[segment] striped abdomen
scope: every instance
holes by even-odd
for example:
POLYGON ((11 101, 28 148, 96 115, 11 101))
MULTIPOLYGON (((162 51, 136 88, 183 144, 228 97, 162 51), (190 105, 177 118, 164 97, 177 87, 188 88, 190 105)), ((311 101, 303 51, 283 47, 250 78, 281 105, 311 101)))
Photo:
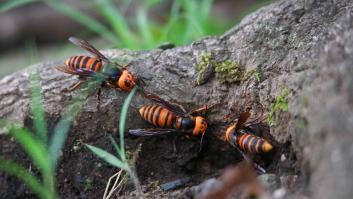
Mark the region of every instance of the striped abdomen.
POLYGON ((183 117, 177 116, 171 111, 159 105, 148 105, 141 107, 139 110, 141 116, 148 122, 152 124, 157 127, 165 128, 184 129, 193 129, 195 126, 195 122, 193 118, 189 117, 183 117))
POLYGON ((100 59, 95 58, 87 56, 72 56, 65 62, 67 66, 74 70, 79 69, 83 69, 83 70, 96 72, 100 71, 101 67, 102 67, 102 63, 100 59))
POLYGON ((141 107, 139 110, 140 115, 144 118, 143 119, 157 127, 166 128, 175 128, 174 126, 176 118, 174 114, 174 113, 163 107, 158 105, 148 105, 141 107))
POLYGON ((226 134, 226 140, 232 144, 232 145, 236 145, 243 151, 256 154, 261 153, 265 153, 269 151, 273 148, 271 144, 267 141, 262 138, 259 137, 248 133, 244 130, 240 130, 240 132, 236 133, 235 132, 235 125, 232 125, 227 129, 226 134))

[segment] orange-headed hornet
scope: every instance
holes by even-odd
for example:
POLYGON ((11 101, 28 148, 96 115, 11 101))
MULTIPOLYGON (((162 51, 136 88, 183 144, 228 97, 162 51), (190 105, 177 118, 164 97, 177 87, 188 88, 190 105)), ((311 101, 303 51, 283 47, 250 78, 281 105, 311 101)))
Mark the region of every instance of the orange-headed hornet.
POLYGON ((159 128, 153 129, 133 129, 129 130, 129 133, 136 136, 149 136, 167 134, 179 131, 193 133, 191 134, 195 136, 202 135, 201 142, 202 146, 202 139, 206 132, 208 125, 205 117, 199 116, 194 116, 198 113, 205 111, 207 111, 207 105, 200 108, 193 110, 188 113, 185 110, 182 106, 178 104, 165 101, 159 97, 152 94, 145 94, 145 97, 150 99, 158 103, 153 105, 146 105, 139 108, 139 112, 142 118, 148 122, 159 128))
MULTIPOLYGON (((256 131, 260 130, 258 126, 259 126, 261 121, 263 120, 262 115, 252 121, 248 122, 247 121, 251 115, 250 112, 243 112, 237 120, 235 120, 233 124, 227 128, 225 137, 228 142, 233 146, 240 152, 244 159, 250 161, 244 152, 254 154, 259 154, 269 152, 273 147, 269 142, 262 138, 256 135, 256 131)), ((265 170, 256 164, 254 164, 255 168, 265 173, 265 170)))
MULTIPOLYGON (((107 86, 111 88, 120 88, 120 89, 128 92, 132 90, 136 84, 140 86, 144 86, 144 82, 139 78, 130 73, 126 68, 129 64, 123 66, 119 64, 113 63, 101 53, 94 47, 85 40, 74 37, 70 37, 69 40, 72 43, 86 50, 91 53, 93 57, 83 55, 79 56, 73 56, 67 59, 64 65, 55 67, 60 71, 70 74, 74 75, 78 75, 79 81, 67 88, 62 91, 66 92, 70 92, 76 89, 88 78, 96 77, 98 73, 102 73, 104 79, 101 86, 107 86), (118 67, 112 66, 112 65, 116 64, 118 67)), ((100 87, 97 94, 98 102, 97 106, 99 103, 99 98, 101 90, 100 91, 100 87)))

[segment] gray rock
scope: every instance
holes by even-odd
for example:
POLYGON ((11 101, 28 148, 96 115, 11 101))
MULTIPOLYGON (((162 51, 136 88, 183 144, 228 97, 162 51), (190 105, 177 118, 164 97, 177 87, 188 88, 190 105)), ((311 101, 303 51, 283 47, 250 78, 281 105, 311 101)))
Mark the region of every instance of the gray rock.
MULTIPOLYGON (((283 162, 278 157, 272 164, 280 176, 287 172, 297 172, 299 186, 298 197, 306 194, 314 198, 326 199, 333 198, 348 198, 352 197, 353 177, 352 171, 353 153, 353 137, 352 133, 353 115, 353 2, 349 0, 314 0, 310 1, 300 0, 280 0, 248 16, 238 25, 221 36, 208 37, 189 45, 161 51, 135 52, 116 50, 102 51, 110 58, 117 58, 126 54, 133 56, 133 63, 130 70, 147 77, 152 77, 145 88, 167 99, 174 99, 191 109, 204 104, 220 103, 220 106, 209 114, 209 119, 214 127, 210 133, 209 146, 215 146, 217 139, 223 139, 225 125, 222 117, 229 113, 230 107, 237 113, 251 100, 261 102, 268 111, 276 96, 280 95, 286 87, 289 91, 287 98, 289 111, 275 111, 276 126, 272 127, 270 132, 280 149, 283 143, 291 143, 290 152, 294 158, 287 158, 286 162, 291 166, 290 171, 281 170, 283 162), (242 82, 223 86, 214 75, 202 85, 192 88, 196 73, 194 67, 197 55, 206 50, 215 55, 215 61, 233 60, 245 67, 247 71, 256 68, 261 74, 260 82, 251 76, 242 82)), ((121 105, 127 93, 104 89, 100 113, 95 110, 95 98, 93 94, 88 98, 70 131, 66 147, 71 148, 77 140, 79 135, 83 142, 105 145, 102 139, 105 132, 115 132, 121 105)), ((30 118, 30 107, 29 72, 31 67, 3 78, 0 82, 0 117, 25 125, 30 118)), ((64 94, 59 91, 74 82, 76 78, 67 76, 52 68, 64 61, 56 62, 39 64, 42 87, 42 95, 48 123, 55 123, 75 93, 64 94)), ((140 168, 154 169, 155 175, 162 164, 167 164, 164 174, 173 175, 174 179, 187 173, 174 164, 167 161, 158 161, 154 155, 141 157, 151 164, 145 164, 140 168)), ((70 166, 70 160, 74 160, 89 168, 93 167, 82 158, 83 152, 63 153, 63 168, 70 166)), ((131 111, 128 117, 127 128, 140 128, 146 126, 143 121, 139 119, 136 111, 131 111)), ((219 162, 217 147, 209 147, 207 157, 219 162)), ((12 147, 5 144, 8 140, 3 139, 1 143, 6 149, 1 148, 0 155, 11 151, 12 147)), ((137 106, 147 103, 145 99, 135 96, 132 105, 137 106)), ((4 189, 17 186, 0 179, 0 183, 4 189)), ((170 151, 170 144, 160 144, 160 151, 170 151)), ((186 161, 199 161, 199 166, 206 163, 196 159, 192 153, 186 161)), ((73 171, 82 170, 83 166, 71 167, 73 171)), ((223 164, 235 161, 222 158, 223 164)), ((127 143, 133 143, 132 138, 127 138, 127 143)), ((190 147, 190 151, 198 148, 195 141, 195 147, 190 147)), ((214 167, 212 171, 217 171, 220 167, 214 167)), ((81 174, 92 175, 90 171, 81 174)), ((70 185, 61 187, 70 189, 70 185)), ((140 177, 146 176, 142 171, 140 177)), ((205 173, 202 178, 208 178, 205 173)))
POLYGON ((212 178, 203 182, 199 185, 195 187, 194 188, 194 193, 196 197, 197 198, 198 198, 207 194, 210 192, 214 191, 221 187, 223 184, 222 182, 214 178, 212 178))
POLYGON ((277 177, 275 174, 264 174, 257 177, 257 178, 264 187, 268 190, 272 192, 277 188, 278 188, 277 177))
POLYGON ((281 176, 280 179, 282 188, 283 187, 288 190, 292 190, 293 191, 297 182, 298 176, 296 175, 288 175, 286 176, 281 176))

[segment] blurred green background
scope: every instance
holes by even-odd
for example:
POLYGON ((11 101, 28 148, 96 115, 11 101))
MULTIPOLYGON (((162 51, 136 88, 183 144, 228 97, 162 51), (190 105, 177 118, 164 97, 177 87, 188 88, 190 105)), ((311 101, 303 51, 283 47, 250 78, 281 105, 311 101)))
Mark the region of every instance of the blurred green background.
POLYGON ((116 48, 126 48, 134 50, 152 49, 166 43, 172 43, 176 45, 184 45, 208 35, 219 35, 238 23, 244 16, 274 0, 144 0, 49 0, 8 0, 0 4, 0 52, 0 77, 4 76, 39 61, 59 60, 75 54, 80 54, 84 52, 67 41, 68 36, 76 36, 84 38, 99 49, 116 48))

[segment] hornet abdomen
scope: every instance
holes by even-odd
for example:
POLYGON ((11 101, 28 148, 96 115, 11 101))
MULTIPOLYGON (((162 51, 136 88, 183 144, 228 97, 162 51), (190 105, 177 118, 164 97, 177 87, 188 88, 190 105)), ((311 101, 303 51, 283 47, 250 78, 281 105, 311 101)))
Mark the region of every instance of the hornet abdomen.
POLYGON ((262 138, 255 135, 252 135, 251 133, 244 129, 239 130, 239 132, 235 133, 235 125, 232 125, 227 129, 226 134, 226 139, 228 142, 234 146, 236 146, 241 150, 245 152, 247 152, 255 154, 265 153, 271 150, 273 147, 269 142, 262 138))
POLYGON ((173 112, 162 106, 158 105, 147 105, 140 108, 139 112, 143 119, 157 127, 164 128, 183 129, 187 130, 188 129, 194 129, 195 125, 195 120, 194 122, 193 118, 187 117, 182 117, 178 116, 173 112))
POLYGON ((99 72, 102 66, 102 61, 99 59, 87 56, 73 56, 66 60, 66 65, 75 71, 78 69, 80 70, 91 71, 95 73, 99 72))
POLYGON ((139 110, 141 117, 149 123, 152 124, 157 127, 166 128, 174 128, 173 125, 174 124, 175 124, 176 117, 174 113, 163 107, 158 105, 148 105, 141 107, 139 110))

